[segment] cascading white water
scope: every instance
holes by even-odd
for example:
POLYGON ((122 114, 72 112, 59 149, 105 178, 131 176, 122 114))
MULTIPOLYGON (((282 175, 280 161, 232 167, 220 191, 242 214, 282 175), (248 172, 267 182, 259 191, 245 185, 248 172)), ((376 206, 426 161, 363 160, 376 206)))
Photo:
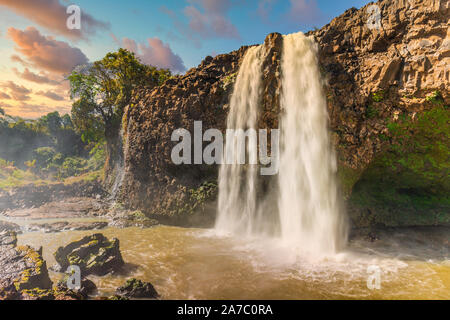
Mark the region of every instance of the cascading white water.
MULTIPOLYGON (((233 139, 227 139, 224 152, 224 160, 228 157, 231 151, 234 164, 222 164, 219 174, 219 215, 216 223, 216 227, 220 232, 231 233, 241 233, 251 234, 254 229, 253 223, 255 219, 257 198, 256 198, 257 174, 257 164, 240 165, 237 160, 242 156, 240 152, 245 152, 244 156, 258 152, 250 148, 256 148, 256 146, 249 143, 245 151, 237 147, 235 152, 232 151, 238 142, 233 139)), ((237 77, 230 103, 230 109, 227 121, 227 128, 235 130, 240 129, 244 130, 251 129, 256 129, 262 77, 260 53, 262 46, 249 48, 244 58, 237 77)))
POLYGON ((122 186, 125 176, 125 157, 128 152, 129 144, 129 134, 130 126, 131 122, 129 120, 127 127, 125 136, 125 129, 122 124, 120 129, 118 138, 120 153, 118 156, 114 170, 116 176, 114 180, 113 184, 111 188, 109 200, 115 201, 116 200, 122 186))
POLYGON ((280 120, 281 138, 280 147, 279 197, 278 202, 282 240, 297 246, 310 253, 335 253, 345 237, 345 225, 340 211, 335 174, 337 166, 327 127, 328 123, 328 117, 326 100, 323 92, 317 57, 317 46, 312 38, 308 38, 302 33, 298 33, 284 36, 284 43, 282 63, 282 83, 283 89, 281 103, 283 113, 280 120))
MULTIPOLYGON (((270 198, 266 194, 266 199, 257 198, 258 183, 258 167, 253 165, 222 164, 219 175, 219 202, 216 229, 239 235, 268 235, 259 232, 278 229, 277 233, 284 243, 311 255, 325 255, 335 253, 345 239, 345 223, 340 211, 335 178, 336 162, 327 127, 328 123, 327 105, 323 92, 317 57, 317 47, 313 39, 306 37, 302 32, 285 36, 282 61, 282 88, 280 126, 280 167, 277 182, 279 196, 270 198), (278 212, 262 212, 271 206, 257 204, 266 202, 273 198, 277 202, 275 207, 278 212), (278 218, 279 225, 274 225, 274 215, 278 218)), ((238 75, 231 101, 227 125, 229 129, 256 129, 261 89, 261 47, 253 47, 246 53, 238 75)), ((227 139, 225 155, 233 142, 227 139)))

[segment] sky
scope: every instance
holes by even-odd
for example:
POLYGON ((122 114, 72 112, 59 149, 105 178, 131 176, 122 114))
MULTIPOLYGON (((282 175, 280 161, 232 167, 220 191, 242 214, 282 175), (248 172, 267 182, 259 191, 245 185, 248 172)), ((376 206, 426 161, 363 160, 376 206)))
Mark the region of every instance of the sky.
POLYGON ((107 53, 122 47, 135 52, 142 62, 157 67, 171 69, 173 73, 182 74, 190 68, 197 66, 206 56, 230 52, 242 46, 262 43, 268 33, 275 32, 286 34, 301 31, 305 32, 323 26, 350 7, 361 8, 370 0, 172 0, 132 0, 122 1, 100 0, 78 0, 74 2, 63 0, 0 0, 0 106, 10 115, 26 118, 35 118, 54 111, 64 114, 70 112, 69 83, 65 78, 74 67, 101 59, 107 53), (67 27, 67 19, 73 26, 75 11, 66 11, 72 5, 79 6, 81 17, 79 29, 67 27))

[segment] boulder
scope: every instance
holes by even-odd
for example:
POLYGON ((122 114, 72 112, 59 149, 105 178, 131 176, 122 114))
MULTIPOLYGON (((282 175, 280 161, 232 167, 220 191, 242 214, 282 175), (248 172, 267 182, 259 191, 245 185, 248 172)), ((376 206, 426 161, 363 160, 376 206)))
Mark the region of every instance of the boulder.
POLYGON ((78 289, 74 289, 70 290, 67 285, 68 275, 66 274, 57 284, 56 288, 62 292, 67 291, 71 291, 81 296, 85 299, 86 299, 97 291, 97 287, 94 282, 86 278, 82 278, 81 281, 81 287, 78 289))
POLYGON ((42 248, 37 250, 28 246, 17 246, 17 240, 15 232, 5 232, 0 234, 0 300, 19 299, 23 298, 23 293, 30 290, 39 291, 52 290, 52 281, 50 280, 46 263, 42 257, 42 248))
POLYGON ((146 217, 145 214, 140 211, 129 212, 127 211, 117 212, 113 213, 112 222, 111 220, 110 226, 121 228, 137 227, 140 228, 150 228, 155 226, 159 224, 157 220, 146 217))
POLYGON ((159 295, 156 290, 151 283, 146 282, 136 279, 132 278, 132 279, 127 280, 125 284, 117 289, 117 295, 123 297, 133 299, 155 299, 159 297, 159 295))
POLYGON ((92 274, 101 276, 118 271, 124 264, 119 247, 119 240, 115 238, 108 240, 103 234, 95 234, 90 236, 85 237, 79 241, 73 242, 64 247, 60 247, 54 254, 55 259, 59 265, 59 269, 64 271, 71 265, 75 265, 81 268, 82 276, 86 276, 92 274))

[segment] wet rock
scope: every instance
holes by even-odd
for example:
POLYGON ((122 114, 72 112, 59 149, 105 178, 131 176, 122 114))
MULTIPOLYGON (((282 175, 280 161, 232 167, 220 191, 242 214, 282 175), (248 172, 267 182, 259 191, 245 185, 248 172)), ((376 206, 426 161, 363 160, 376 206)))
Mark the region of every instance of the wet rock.
POLYGON ((0 233, 6 231, 13 231, 20 234, 21 230, 20 226, 14 223, 5 221, 0 221, 0 233))
POLYGON ((86 298, 78 292, 65 288, 58 288, 56 287, 52 289, 39 289, 23 290, 18 297, 13 300, 27 300, 40 301, 44 300, 48 301, 59 300, 71 300, 69 301, 78 300, 85 300, 86 298))
POLYGON ((52 287, 52 281, 50 280, 46 263, 42 257, 42 248, 38 250, 32 248, 28 246, 16 246, 17 240, 14 232, 0 233, 0 299, 9 299, 20 298, 23 292, 27 290, 50 290, 52 287))
POLYGON ((50 280, 47 267, 45 262, 42 257, 42 248, 36 250, 28 246, 20 246, 15 248, 21 258, 22 256, 25 268, 20 274, 19 278, 15 282, 15 286, 19 292, 20 291, 30 289, 51 289, 52 285, 52 281, 50 280))
POLYGON ((129 212, 127 211, 123 211, 119 213, 114 213, 110 226, 121 228, 137 227, 140 228, 150 228, 160 224, 157 220, 148 218, 140 211, 129 212))
POLYGON ((156 290, 151 283, 141 281, 133 278, 126 281, 124 285, 118 288, 116 293, 120 296, 132 299, 158 299, 159 295, 156 290))
POLYGON ((119 247, 119 240, 114 238, 110 241, 103 234, 94 234, 72 243, 64 247, 60 247, 54 254, 56 260, 61 270, 66 270, 71 265, 75 265, 81 268, 82 277, 92 274, 101 276, 118 271, 124 264, 119 247))
POLYGON ((101 300, 104 301, 108 300, 115 301, 126 301, 131 299, 118 295, 112 295, 114 296, 104 297, 98 297, 97 300, 101 300))
POLYGON ((74 289, 70 290, 68 287, 67 282, 70 276, 66 274, 57 284, 56 288, 59 290, 63 292, 67 291, 71 291, 81 296, 85 299, 88 299, 90 295, 92 295, 97 291, 97 287, 94 282, 86 278, 82 278, 81 281, 81 285, 79 289, 74 289))
POLYGON ((7 246, 15 247, 17 243, 17 239, 16 232, 12 231, 8 231, 4 232, 0 232, 0 246, 6 247, 7 246))
POLYGON ((55 233, 67 231, 78 231, 99 230, 103 229, 108 226, 108 222, 69 222, 65 221, 63 222, 58 222, 47 224, 48 223, 42 224, 31 224, 26 227, 27 231, 33 232, 38 231, 46 233, 55 233))

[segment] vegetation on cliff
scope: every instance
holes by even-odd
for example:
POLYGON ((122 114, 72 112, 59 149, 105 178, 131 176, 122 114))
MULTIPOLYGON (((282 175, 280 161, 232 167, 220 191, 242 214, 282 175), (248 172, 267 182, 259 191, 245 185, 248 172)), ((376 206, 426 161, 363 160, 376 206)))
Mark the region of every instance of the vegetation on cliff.
MULTIPOLYGON (((429 101, 434 105, 431 109, 418 115, 401 115, 399 120, 388 124, 390 137, 382 151, 374 160, 356 185, 350 201, 357 206, 367 208, 376 215, 376 224, 391 226, 404 225, 450 225, 450 197, 450 167, 449 163, 450 147, 450 111, 448 106, 444 106, 442 98, 434 98, 429 101)), ((367 221, 364 224, 371 223, 367 221)))
POLYGON ((150 87, 158 86, 171 76, 171 71, 164 69, 160 69, 141 63, 132 52, 120 48, 117 52, 109 53, 102 59, 90 65, 80 67, 73 71, 69 77, 71 89, 71 97, 74 101, 72 109, 72 115, 75 128, 81 135, 84 142, 97 142, 106 141, 107 151, 107 172, 121 152, 120 148, 119 133, 125 108, 129 105, 134 92, 138 88, 144 85, 150 87))

